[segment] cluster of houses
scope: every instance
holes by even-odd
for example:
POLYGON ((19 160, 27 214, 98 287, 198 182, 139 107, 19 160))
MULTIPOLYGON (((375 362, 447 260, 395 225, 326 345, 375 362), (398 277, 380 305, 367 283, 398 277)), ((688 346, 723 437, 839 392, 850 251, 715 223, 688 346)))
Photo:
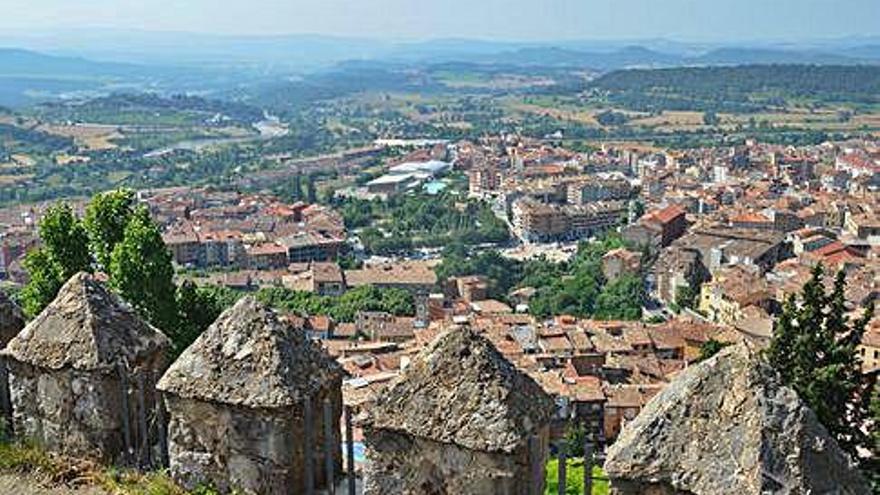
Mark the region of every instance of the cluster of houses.
POLYGON ((333 210, 323 206, 303 203, 285 204, 273 197, 197 189, 173 189, 141 193, 141 199, 148 203, 154 216, 164 227, 163 238, 177 264, 183 267, 264 270, 282 269, 293 263, 335 260, 344 250, 346 243, 346 230, 341 216, 333 210))
MULTIPOLYGON (((768 342, 784 298, 804 286, 816 264, 847 273, 846 302, 853 314, 880 294, 880 143, 869 140, 791 148, 748 142, 741 146, 664 152, 610 147, 580 154, 543 142, 505 136, 433 147, 405 156, 387 175, 364 185, 370 195, 401 194, 447 169, 439 154, 454 149, 456 166, 468 174, 470 195, 493 203, 525 244, 585 239, 617 228, 628 247, 609 251, 601 261, 605 279, 638 273, 656 307, 641 321, 595 321, 560 315, 544 321, 528 314, 528 302, 536 287, 519 288, 500 301, 489 297, 490 280, 481 274, 438 280, 435 261, 392 259, 347 269, 337 262, 348 238, 341 216, 329 207, 300 203, 286 204, 268 196, 185 188, 144 192, 140 194, 164 229, 165 243, 179 266, 210 269, 200 282, 245 290, 268 285, 333 297, 362 286, 405 289, 414 295, 417 310, 410 316, 361 311, 352 322, 337 322, 326 315, 277 315, 247 299, 219 321, 168 370, 160 358, 168 342, 128 316, 107 335, 107 341, 130 349, 124 352, 78 347, 76 328, 96 322, 66 315, 93 312, 80 298, 106 300, 92 281, 81 279, 21 333, 22 317, 14 312, 0 313, 0 336, 9 340, 10 386, 19 392, 45 386, 40 370, 65 370, 48 394, 12 394, 25 402, 12 405, 17 430, 58 434, 61 450, 86 438, 99 451, 125 452, 152 433, 137 430, 134 407, 128 440, 117 434, 124 426, 112 414, 103 433, 85 431, 89 426, 41 416, 48 411, 61 411, 95 391, 119 390, 119 383, 72 386, 86 374, 115 367, 122 355, 130 367, 129 388, 140 380, 159 384, 143 400, 157 402, 160 392, 170 414, 168 439, 172 470, 183 481, 250 482, 277 468, 284 483, 300 483, 301 469, 279 467, 280 459, 300 463, 305 454, 287 440, 304 416, 281 413, 302 406, 303 393, 321 403, 328 398, 335 429, 344 406, 374 417, 358 430, 374 453, 372 494, 403 490, 421 476, 479 476, 483 472, 500 472, 511 490, 534 483, 536 477, 498 467, 509 464, 528 470, 531 437, 563 438, 575 424, 599 445, 607 445, 671 379, 698 360, 707 343, 768 342), (471 431, 457 432, 449 426, 457 395, 432 378, 466 388, 476 379, 466 359, 445 370, 433 369, 430 354, 460 352, 468 346, 487 350, 479 355, 518 379, 490 383, 541 398, 531 410, 516 402, 490 405, 500 414, 513 409, 536 420, 535 429, 499 423, 515 441, 499 446, 471 431), (485 452, 471 467, 454 464, 455 454, 443 458, 442 445, 485 452), (42 333, 63 327, 71 342, 36 345, 42 333), (300 354, 327 356, 302 358, 316 368, 291 371, 278 363, 300 354), (40 403, 57 393, 86 394, 57 408, 40 403), (285 446, 254 462, 247 457, 264 441, 285 446), (280 340, 291 327, 322 346, 280 340), (382 473, 413 473, 411 478, 382 477, 382 473), (252 383, 266 383, 268 389, 251 390, 252 383), (193 425, 195 417, 207 418, 205 426, 193 425), (219 402, 237 413, 219 412, 219 402)), ((874 318, 859 347, 864 373, 880 372, 880 318, 874 318)), ((313 462, 337 466, 339 459, 322 453, 324 436, 316 435, 313 462)), ((9 247, 0 250, 0 262, 11 256, 9 247)), ((18 238, 11 229, 3 242, 18 238)))
POLYGON ((708 342, 733 343, 744 340, 746 336, 727 327, 685 317, 675 318, 661 324, 637 322, 581 320, 563 316, 542 322, 527 314, 517 313, 500 301, 455 299, 452 303, 443 304, 443 294, 434 294, 425 301, 426 309, 418 318, 396 317, 379 313, 360 314, 355 324, 339 324, 321 340, 329 353, 336 357, 350 375, 343 388, 347 405, 367 407, 372 399, 383 394, 386 385, 406 369, 412 357, 443 332, 470 329, 485 337, 518 369, 535 379, 559 406, 554 416, 554 435, 563 436, 575 425, 579 425, 600 445, 614 440, 625 422, 635 417, 643 406, 677 373, 699 358, 702 347, 708 342))

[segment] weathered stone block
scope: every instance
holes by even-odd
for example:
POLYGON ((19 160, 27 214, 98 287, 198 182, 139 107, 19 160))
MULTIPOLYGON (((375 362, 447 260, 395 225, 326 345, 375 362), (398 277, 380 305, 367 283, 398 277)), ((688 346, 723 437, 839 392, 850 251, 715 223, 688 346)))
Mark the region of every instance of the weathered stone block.
MULTIPOLYGON (((372 431, 368 434, 366 445, 368 462, 364 472, 365 494, 434 494, 529 495, 533 486, 544 485, 544 479, 536 480, 534 475, 543 476, 544 470, 531 470, 527 444, 510 453, 476 451, 450 444, 445 444, 388 431, 372 431)), ((544 466, 547 457, 546 440, 547 430, 543 431, 538 465, 544 466)))
POLYGON ((55 300, 14 338, 8 344, 1 357, 7 362, 15 434, 43 445, 50 450, 111 463, 121 462, 126 456, 124 429, 128 427, 131 445, 153 445, 157 440, 155 436, 144 439, 138 429, 138 414, 152 415, 155 410, 157 395, 151 388, 152 379, 164 370, 169 341, 162 333, 140 319, 129 306, 108 291, 90 275, 81 272, 63 286, 55 300), (139 411, 136 387, 138 376, 144 376, 144 411, 139 411), (122 387, 121 368, 126 379, 126 390, 122 387))
POLYGON ((855 468, 851 460, 792 389, 782 386, 776 373, 762 358, 759 352, 744 343, 727 349, 716 356, 684 371, 663 391, 652 399, 635 420, 626 426, 618 439, 609 450, 605 468, 616 494, 633 495, 646 493, 710 495, 721 493, 754 494, 778 493, 860 495, 870 493, 869 485, 855 468))
POLYGON ((470 329, 456 329, 440 336, 413 360, 397 380, 371 406, 363 423, 366 444, 365 495, 398 494, 454 494, 465 493, 479 495, 543 493, 544 463, 548 454, 549 425, 555 409, 552 399, 529 377, 519 371, 498 352, 490 342, 470 329), (529 452, 530 442, 536 452, 529 452))
POLYGON ((0 292, 0 350, 24 328, 26 322, 23 313, 20 308, 7 297, 4 293, 0 292))
POLYGON ((307 338, 305 331, 282 323, 272 311, 248 296, 229 309, 173 363, 157 387, 164 392, 169 416, 169 454, 172 476, 187 488, 209 484, 225 494, 235 490, 250 494, 278 495, 305 492, 305 451, 311 452, 315 487, 325 486, 324 400, 330 403, 331 454, 334 474, 342 470, 339 424, 342 411, 341 381, 343 373, 340 367, 307 338), (312 405, 312 441, 306 446, 304 405, 308 396, 312 405))

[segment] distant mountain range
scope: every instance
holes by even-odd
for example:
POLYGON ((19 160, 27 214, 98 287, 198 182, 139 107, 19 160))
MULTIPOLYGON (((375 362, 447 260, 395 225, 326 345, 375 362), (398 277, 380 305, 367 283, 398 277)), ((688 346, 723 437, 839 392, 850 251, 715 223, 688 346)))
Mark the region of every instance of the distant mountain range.
POLYGON ((116 76, 121 77, 142 76, 148 73, 145 67, 132 64, 97 62, 80 57, 54 56, 16 48, 0 48, 0 67, 4 76, 23 76, 32 77, 66 75, 72 78, 85 77, 91 78, 116 76))
POLYGON ((404 42, 319 36, 233 37, 178 33, 134 33, 98 30, 45 36, 34 35, 14 37, 0 34, 0 105, 19 106, 54 97, 123 90, 134 91, 146 89, 206 93, 291 77, 298 77, 337 67, 346 62, 422 66, 447 63, 481 64, 515 67, 582 68, 605 72, 618 69, 716 65, 773 64, 880 64, 880 38, 830 40, 800 44, 724 45, 693 44, 662 40, 618 42, 604 41, 574 41, 530 43, 451 39, 416 42, 404 42))
POLYGON ((0 48, 0 106, 16 107, 61 98, 78 98, 102 95, 114 92, 135 92, 148 90, 155 91, 205 93, 228 88, 256 76, 228 71, 213 70, 198 66, 166 66, 91 60, 83 57, 51 55, 17 48, 0 48))
POLYGON ((750 48, 721 48, 694 55, 676 54, 657 51, 639 46, 630 46, 609 52, 591 52, 555 47, 545 47, 523 48, 513 51, 472 57, 469 62, 492 63, 500 63, 517 65, 585 67, 602 71, 641 67, 711 66, 718 65, 776 64, 853 65, 862 64, 880 64, 880 47, 865 46, 853 50, 846 54, 835 54, 816 51, 750 48))
POLYGON ((576 40, 528 42, 458 39, 439 39, 424 41, 404 41, 312 35, 258 36, 230 36, 169 32, 145 32, 98 29, 47 33, 0 34, 0 46, 13 46, 49 54, 128 64, 214 68, 250 69, 264 72, 303 73, 329 67, 347 60, 379 60, 414 63, 495 61, 499 58, 522 57, 526 63, 541 63, 541 57, 550 56, 544 62, 558 65, 587 63, 599 69, 611 69, 637 65, 673 65, 693 63, 839 63, 880 62, 880 38, 870 37, 796 42, 732 43, 692 43, 661 39, 609 41, 576 40))

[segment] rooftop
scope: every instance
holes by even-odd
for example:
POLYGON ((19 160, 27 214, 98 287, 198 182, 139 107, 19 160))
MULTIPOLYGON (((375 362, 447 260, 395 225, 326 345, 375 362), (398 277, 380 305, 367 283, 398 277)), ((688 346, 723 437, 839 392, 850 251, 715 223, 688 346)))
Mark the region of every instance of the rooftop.
POLYGON ((345 271, 345 278, 347 285, 353 287, 376 284, 403 285, 434 285, 437 281, 437 277, 431 264, 425 262, 412 261, 370 266, 366 266, 362 269, 345 271))

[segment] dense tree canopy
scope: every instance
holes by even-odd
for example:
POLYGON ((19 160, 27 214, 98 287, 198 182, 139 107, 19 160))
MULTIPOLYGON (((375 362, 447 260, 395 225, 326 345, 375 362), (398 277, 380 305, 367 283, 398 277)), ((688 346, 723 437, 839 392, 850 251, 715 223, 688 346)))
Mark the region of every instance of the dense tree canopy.
POLYGON ((62 203, 49 209, 40 223, 41 247, 28 253, 24 265, 30 279, 21 292, 21 302, 27 314, 32 317, 39 313, 54 299, 62 285, 72 276, 81 271, 91 271, 96 265, 107 274, 110 287, 133 306, 143 317, 170 336, 177 352, 182 351, 231 301, 229 294, 219 290, 202 290, 186 285, 178 290, 173 281, 174 273, 170 255, 163 241, 159 228, 153 221, 146 207, 136 205, 133 193, 128 190, 115 190, 95 196, 86 208, 85 220, 80 220, 69 206, 62 203))
POLYGON ((25 257, 23 265, 28 273, 28 282, 22 290, 20 299, 23 309, 28 316, 33 317, 38 314, 54 299, 64 282, 56 265, 45 248, 40 248, 29 252, 25 257))
POLYGON ((86 231, 68 203, 60 203, 47 210, 39 226, 40 235, 43 242, 42 246, 28 253, 23 264, 29 275, 29 282, 22 291, 21 299, 25 311, 29 316, 34 316, 43 310, 55 297, 63 284, 71 277, 81 271, 92 271, 86 231))
POLYGON ((623 240, 616 234, 610 234, 599 242, 582 242, 574 259, 568 263, 554 263, 543 257, 522 262, 506 258, 497 251, 491 250, 473 253, 465 246, 459 243, 450 245, 444 248, 442 262, 436 270, 439 279, 444 280, 453 277, 471 275, 483 275, 489 279, 489 297, 505 301, 511 289, 526 287, 536 288, 536 292, 529 302, 530 313, 538 317, 566 314, 581 317, 633 320, 640 319, 645 296, 643 279, 640 274, 624 276, 610 283, 604 279, 601 268, 602 256, 609 251, 623 246, 623 240))
POLYGON ((636 69, 615 71, 604 75, 593 81, 593 87, 610 92, 611 100, 630 109, 646 111, 671 110, 692 110, 710 112, 753 112, 785 105, 788 98, 805 98, 828 102, 851 101, 877 104, 880 93, 880 68, 874 66, 790 65, 744 65, 729 67, 686 67, 663 69, 636 69))
POLYGON ((53 262, 58 268, 60 277, 65 281, 80 271, 91 271, 91 258, 89 253, 88 238, 84 226, 68 204, 62 203, 48 209, 40 223, 39 232, 44 248, 53 262))
POLYGON ((112 250, 109 266, 110 284, 149 321, 169 333, 178 327, 177 308, 175 297, 176 290, 173 280, 174 272, 171 260, 171 255, 166 248, 158 227, 151 219, 147 207, 139 207, 124 228, 122 239, 112 250))
POLYGON ((602 258, 608 251, 625 246, 622 240, 617 234, 609 234, 603 240, 596 242, 582 242, 579 246, 577 255, 559 276, 555 276, 552 284, 541 286, 535 286, 538 290, 530 302, 530 313, 540 317, 565 314, 581 317, 592 317, 604 319, 619 319, 632 320, 641 318, 641 309, 644 298, 643 287, 644 283, 640 276, 625 277, 610 283, 604 279, 601 268, 602 258))
POLYGON ((133 190, 127 189, 119 189, 95 195, 86 209, 83 222, 89 236, 91 250, 95 257, 98 264, 105 269, 109 267, 111 255, 115 247, 123 238, 125 228, 135 211, 135 195, 133 190))
POLYGON ((593 316, 598 319, 609 320, 639 320, 642 315, 642 307, 646 299, 644 281, 638 276, 631 274, 625 274, 605 285, 597 297, 593 316))
POLYGON ((349 229, 371 226, 362 230, 359 235, 369 253, 387 255, 409 250, 415 247, 438 247, 455 243, 472 244, 505 242, 510 238, 506 223, 497 217, 486 204, 475 201, 463 201, 451 194, 432 196, 419 194, 393 197, 386 201, 347 200, 338 206, 349 229))
POLYGON ((319 315, 326 315, 338 322, 353 322, 358 312, 365 311, 382 311, 398 316, 412 316, 415 312, 414 296, 407 291, 400 289, 382 289, 371 286, 363 286, 348 291, 339 296, 322 296, 311 292, 295 291, 282 288, 269 288, 260 290, 257 294, 257 298, 265 304, 283 311, 294 313, 304 316, 319 315))
POLYGON ((184 281, 177 289, 178 324, 173 338, 174 352, 178 354, 195 341, 201 333, 217 319, 224 310, 231 306, 237 301, 239 294, 230 289, 216 286, 198 287, 191 281, 184 281))

